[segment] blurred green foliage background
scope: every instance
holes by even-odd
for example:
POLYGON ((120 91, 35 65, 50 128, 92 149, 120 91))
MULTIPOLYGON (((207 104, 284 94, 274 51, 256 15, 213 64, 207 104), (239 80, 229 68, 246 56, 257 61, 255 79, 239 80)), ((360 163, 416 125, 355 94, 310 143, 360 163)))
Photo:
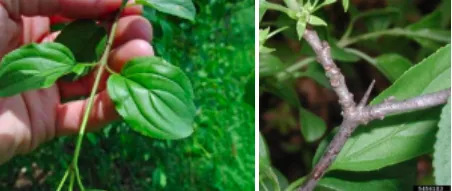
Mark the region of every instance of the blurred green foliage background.
MULTIPOLYGON (((152 22, 154 30, 154 39, 152 43, 157 55, 182 68, 190 78, 194 87, 197 110, 197 116, 194 123, 195 133, 187 139, 175 141, 165 141, 150 139, 134 132, 121 122, 110 125, 99 132, 88 134, 83 146, 79 164, 85 187, 112 190, 254 190, 254 108, 243 102, 244 89, 248 80, 254 77, 254 0, 241 1, 211 0, 196 0, 197 16, 194 23, 165 15, 150 9, 145 10, 144 16, 152 22)), ((71 160, 76 136, 59 138, 43 145, 37 150, 25 156, 19 156, 0 167, 0 190, 54 190, 71 160)))

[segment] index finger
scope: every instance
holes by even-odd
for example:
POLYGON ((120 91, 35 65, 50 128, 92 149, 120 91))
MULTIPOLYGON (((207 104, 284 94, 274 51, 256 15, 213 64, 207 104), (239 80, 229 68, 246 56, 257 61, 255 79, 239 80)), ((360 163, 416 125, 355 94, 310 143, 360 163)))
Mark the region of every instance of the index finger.
POLYGON ((94 19, 106 14, 111 13, 119 9, 122 3, 122 0, 0 0, 0 4, 3 5, 13 19, 20 19, 20 15, 27 16, 49 16, 57 14, 61 15, 65 17, 77 19, 86 18, 92 18, 94 19))

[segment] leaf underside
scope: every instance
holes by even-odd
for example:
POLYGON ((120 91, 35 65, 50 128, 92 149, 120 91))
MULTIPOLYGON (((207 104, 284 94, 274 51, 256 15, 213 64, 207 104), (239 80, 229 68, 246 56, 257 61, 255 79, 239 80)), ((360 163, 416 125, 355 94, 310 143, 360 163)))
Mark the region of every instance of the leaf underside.
POLYGON ((443 108, 440 120, 438 124, 439 129, 436 135, 436 141, 434 146, 434 150, 433 163, 435 180, 436 184, 441 185, 451 185, 451 163, 450 158, 451 160, 451 143, 450 145, 451 137, 451 102, 450 97, 447 105, 443 108))

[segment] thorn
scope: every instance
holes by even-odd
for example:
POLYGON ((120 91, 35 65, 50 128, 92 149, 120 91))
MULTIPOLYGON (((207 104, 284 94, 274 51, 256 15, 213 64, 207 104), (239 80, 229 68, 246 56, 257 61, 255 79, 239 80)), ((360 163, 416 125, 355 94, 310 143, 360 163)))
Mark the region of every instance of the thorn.
POLYGON ((368 100, 370 96, 370 94, 375 84, 375 80, 373 80, 365 93, 363 97, 358 105, 359 108, 363 108, 367 103, 368 100))

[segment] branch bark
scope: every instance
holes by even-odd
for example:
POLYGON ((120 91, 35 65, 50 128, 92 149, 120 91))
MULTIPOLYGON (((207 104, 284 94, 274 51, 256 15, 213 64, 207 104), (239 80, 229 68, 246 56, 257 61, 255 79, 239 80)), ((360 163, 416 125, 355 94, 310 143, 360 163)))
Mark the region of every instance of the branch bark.
POLYGON ((339 103, 342 108, 343 121, 340 126, 338 132, 328 146, 325 152, 310 174, 308 175, 303 184, 298 190, 301 191, 309 191, 313 190, 319 180, 324 174, 339 153, 354 130, 361 124, 366 124, 372 120, 381 119, 390 114, 400 113, 428 108, 440 105, 446 103, 450 95, 450 88, 438 92, 400 101, 394 101, 394 97, 380 104, 370 106, 366 106, 374 83, 373 81, 369 88, 358 105, 354 102, 353 95, 348 89, 343 75, 333 60, 330 51, 330 47, 328 43, 320 40, 317 33, 313 30, 307 28, 304 34, 303 38, 310 44, 317 56, 317 60, 323 67, 332 87, 339 99, 339 103))

